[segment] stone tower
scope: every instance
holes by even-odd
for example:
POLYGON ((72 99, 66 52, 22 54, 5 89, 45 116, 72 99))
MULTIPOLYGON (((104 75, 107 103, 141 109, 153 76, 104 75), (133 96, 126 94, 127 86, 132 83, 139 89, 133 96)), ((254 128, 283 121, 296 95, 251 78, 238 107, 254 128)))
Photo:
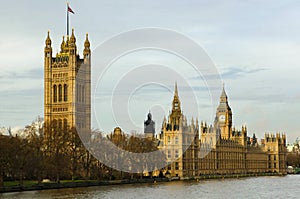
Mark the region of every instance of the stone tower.
POLYGON ((268 153, 268 171, 271 172, 285 173, 286 171, 286 135, 284 134, 280 135, 279 133, 275 134, 270 133, 266 133, 265 136, 265 146, 264 151, 268 153))
POLYGON ((74 34, 74 30, 73 28, 71 36, 63 37, 60 50, 54 57, 51 44, 50 34, 49 31, 45 43, 46 45, 44 51, 44 115, 45 127, 55 126, 61 129, 67 129, 75 127, 77 131, 89 131, 91 127, 91 56, 90 43, 88 39, 88 34, 86 34, 86 38, 84 43, 83 58, 81 58, 77 53, 76 39, 74 34))
POLYGON ((195 174, 195 158, 198 154, 194 152, 195 137, 199 137, 198 130, 198 120, 196 120, 196 125, 192 118, 190 126, 187 122, 187 118, 182 114, 179 96, 178 93, 177 83, 176 82, 175 87, 174 95, 172 103, 172 110, 170 114, 167 119, 165 118, 163 122, 160 136, 159 137, 161 142, 159 148, 165 151, 166 156, 166 160, 168 164, 166 171, 172 176, 180 176, 178 177, 187 176, 191 176, 195 174))
POLYGON ((232 125, 232 112, 230 107, 228 103, 228 100, 227 95, 224 88, 224 84, 223 87, 222 92, 220 98, 220 103, 217 109, 215 121, 215 128, 220 129, 220 134, 222 139, 228 139, 231 137, 232 125))

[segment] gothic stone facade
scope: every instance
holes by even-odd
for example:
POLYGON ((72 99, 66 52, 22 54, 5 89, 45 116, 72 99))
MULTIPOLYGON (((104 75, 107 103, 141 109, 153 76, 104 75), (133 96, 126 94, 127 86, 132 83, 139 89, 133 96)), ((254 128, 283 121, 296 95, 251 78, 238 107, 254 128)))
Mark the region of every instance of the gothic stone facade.
POLYGON ((177 85, 175 85, 175 91, 172 106, 172 111, 167 120, 166 117, 163 122, 161 133, 159 134, 160 144, 159 148, 165 151, 168 166, 164 169, 166 173, 173 177, 189 177, 203 175, 257 173, 269 172, 286 173, 286 135, 266 133, 264 138, 259 145, 254 133, 253 138, 247 137, 247 129, 244 125, 241 130, 236 130, 232 125, 232 113, 224 87, 220 99, 220 103, 217 109, 214 125, 208 125, 202 121, 199 128, 198 119, 195 123, 193 119, 189 125, 186 118, 182 113, 179 99, 177 85))
POLYGON ((76 127, 77 131, 89 130, 91 125, 91 58, 90 43, 88 39, 88 34, 86 34, 86 39, 84 43, 83 58, 80 58, 77 52, 76 40, 73 29, 71 36, 66 35, 66 40, 63 38, 60 51, 53 58, 52 43, 49 35, 49 31, 45 43, 46 45, 44 51, 44 114, 45 126, 53 125, 61 129, 76 127))

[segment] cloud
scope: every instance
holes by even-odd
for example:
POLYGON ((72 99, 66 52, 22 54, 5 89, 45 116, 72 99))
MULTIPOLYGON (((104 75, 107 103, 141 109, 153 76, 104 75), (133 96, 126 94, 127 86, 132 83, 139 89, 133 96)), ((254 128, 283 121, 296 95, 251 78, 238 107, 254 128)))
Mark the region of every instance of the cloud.
POLYGON ((221 73, 221 77, 224 79, 234 79, 246 76, 247 75, 256 73, 267 70, 267 68, 261 68, 249 69, 242 67, 228 67, 225 72, 221 73))
POLYGON ((4 79, 8 80, 19 79, 43 79, 43 69, 41 68, 32 68, 34 69, 19 71, 14 70, 12 71, 4 71, 0 73, 0 80, 4 80, 4 79))
POLYGON ((235 79, 239 78, 244 77, 247 75, 258 73, 262 71, 269 70, 266 68, 258 68, 250 69, 243 67, 229 67, 225 68, 225 70, 226 71, 218 74, 211 74, 200 76, 195 76, 189 79, 194 80, 202 79, 207 80, 214 80, 222 78, 223 79, 235 79))

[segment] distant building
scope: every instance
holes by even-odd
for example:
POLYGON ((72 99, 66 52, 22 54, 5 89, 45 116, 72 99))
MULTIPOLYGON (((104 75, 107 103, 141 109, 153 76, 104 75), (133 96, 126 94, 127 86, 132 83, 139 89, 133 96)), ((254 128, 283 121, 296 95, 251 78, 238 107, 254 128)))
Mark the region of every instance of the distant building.
POLYGON ((88 39, 88 35, 86 33, 86 39, 84 43, 83 58, 81 58, 77 53, 76 39, 74 33, 73 29, 71 36, 67 35, 65 40, 63 36, 60 51, 53 57, 52 44, 49 32, 45 42, 44 55, 44 117, 46 129, 52 125, 60 129, 64 129, 76 127, 77 131, 83 131, 90 130, 91 126, 91 56, 90 43, 88 39))
POLYGON ((238 130, 232 127, 232 113, 224 87, 220 97, 220 103, 217 109, 214 125, 208 125, 202 121, 199 128, 198 119, 195 123, 193 118, 189 125, 186 118, 182 113, 181 109, 177 86, 176 84, 172 106, 172 111, 168 118, 163 121, 161 132, 159 136, 160 142, 159 148, 165 152, 168 165, 165 169, 165 173, 169 173, 172 176, 187 177, 211 174, 228 174, 251 173, 258 173, 269 172, 286 173, 286 136, 284 135, 267 133, 262 141, 260 145, 255 135, 251 138, 247 136, 247 130, 246 126, 242 126, 242 130, 238 130))
POLYGON ((144 122, 144 131, 145 137, 150 138, 154 138, 155 134, 155 123, 152 119, 152 114, 151 116, 150 110, 147 116, 147 120, 145 121, 144 122))

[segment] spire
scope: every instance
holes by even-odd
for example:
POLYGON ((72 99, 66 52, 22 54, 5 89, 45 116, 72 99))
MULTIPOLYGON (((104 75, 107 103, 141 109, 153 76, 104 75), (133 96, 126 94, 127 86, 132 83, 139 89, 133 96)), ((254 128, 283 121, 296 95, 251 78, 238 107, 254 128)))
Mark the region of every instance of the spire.
POLYGON ((223 83, 222 91, 221 96, 221 98, 227 98, 227 95, 225 91, 225 84, 223 83))
POLYGON ((88 37, 88 33, 86 33, 86 39, 84 45, 85 49, 89 49, 90 47, 90 43, 88 37))
POLYGON ((71 44, 75 44, 76 43, 76 39, 74 33, 74 28, 72 28, 72 33, 70 38, 70 42, 71 44))
POLYGON ((51 43, 50 35, 50 31, 48 31, 47 36, 45 43, 47 47, 50 47, 52 42, 51 43))
POLYGON ((181 114, 181 109, 180 102, 178 94, 177 82, 175 82, 174 99, 173 97, 172 108, 171 118, 174 118, 172 119, 177 118, 175 119, 179 121, 180 118, 182 113, 181 114))
POLYGON ((88 37, 88 33, 86 33, 86 39, 84 43, 84 48, 83 53, 84 57, 88 56, 89 55, 91 51, 90 50, 90 43, 88 37))
POLYGON ((62 39, 61 48, 61 52, 64 52, 65 44, 65 40, 64 39, 65 37, 63 35, 62 39))
POLYGON ((177 84, 177 80, 175 83, 175 89, 174 96, 178 97, 178 91, 177 84))
POLYGON ((180 103, 179 97, 178 94, 177 82, 175 82, 175 88, 174 93, 173 104, 172 113, 173 111, 177 112, 181 112, 180 103))

